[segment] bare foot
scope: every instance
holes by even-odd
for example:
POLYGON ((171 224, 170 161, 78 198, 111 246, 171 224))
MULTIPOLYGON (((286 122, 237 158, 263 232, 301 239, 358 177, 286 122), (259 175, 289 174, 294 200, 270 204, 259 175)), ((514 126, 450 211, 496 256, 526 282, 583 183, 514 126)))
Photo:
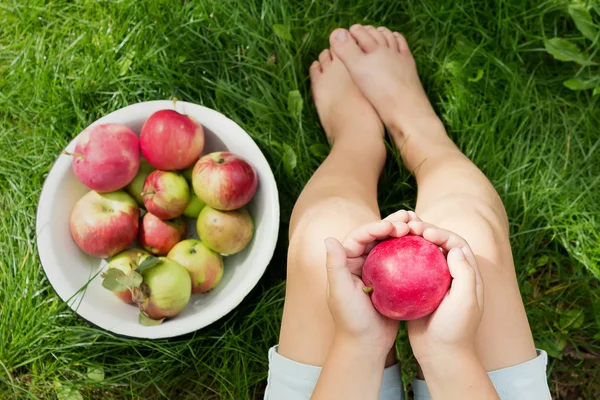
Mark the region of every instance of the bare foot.
POLYGON ((385 153, 383 138, 384 128, 378 114, 353 81, 343 63, 327 48, 319 56, 319 61, 315 61, 310 67, 311 82, 314 101, 318 112, 321 123, 331 143, 344 141, 355 146, 367 146, 372 145, 385 153))
POLYGON ((332 32, 330 39, 332 52, 343 62, 356 84, 365 96, 371 102, 392 135, 398 147, 402 148, 406 139, 411 136, 429 136, 448 141, 444 128, 434 111, 424 91, 418 76, 415 61, 403 36, 384 27, 375 28, 371 26, 353 25, 350 30, 338 29, 332 32))

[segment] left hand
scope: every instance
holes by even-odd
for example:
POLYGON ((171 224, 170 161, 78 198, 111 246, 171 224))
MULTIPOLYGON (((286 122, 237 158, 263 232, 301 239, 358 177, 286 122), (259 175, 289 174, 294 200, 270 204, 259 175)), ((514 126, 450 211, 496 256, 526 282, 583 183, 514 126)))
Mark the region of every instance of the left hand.
POLYGON ((407 223, 411 220, 411 216, 404 210, 394 214, 393 220, 386 220, 370 223, 354 230, 344 239, 343 244, 333 238, 326 239, 325 244, 327 251, 327 260, 326 264, 328 281, 327 292, 327 302, 335 324, 335 334, 338 339, 359 346, 368 347, 373 351, 385 356, 389 351, 393 347, 399 326, 399 322, 383 316, 374 308, 369 295, 363 291, 363 283, 360 277, 366 256, 378 241, 390 237, 400 237, 408 234, 410 229, 407 223))

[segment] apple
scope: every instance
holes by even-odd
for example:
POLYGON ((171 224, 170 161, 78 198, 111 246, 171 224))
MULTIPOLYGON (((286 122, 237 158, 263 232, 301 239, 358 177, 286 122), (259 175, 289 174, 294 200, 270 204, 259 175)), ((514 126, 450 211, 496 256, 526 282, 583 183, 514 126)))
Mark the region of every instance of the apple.
POLYGON ((75 176, 86 186, 95 191, 104 193, 118 190, 130 183, 137 174, 140 164, 140 149, 138 136, 125 125, 117 124, 101 124, 88 127, 81 133, 77 141, 74 153, 64 153, 73 156, 72 166, 75 176))
POLYGON ((146 209, 151 213, 162 219, 171 219, 180 216, 184 212, 188 205, 190 198, 189 186, 183 177, 177 173, 157 170, 150 173, 146 179, 142 191, 142 196, 146 209))
POLYGON ((145 181, 147 177, 154 169, 142 156, 140 159, 140 166, 138 172, 132 181, 127 185, 125 189, 136 201, 141 207, 144 207, 144 204, 142 196, 142 192, 145 181))
POLYGON ((186 226, 184 222, 180 217, 170 220, 161 220, 153 214, 149 212, 143 216, 139 231, 139 242, 142 247, 151 253, 157 255, 166 255, 174 245, 178 243, 185 234, 186 230, 186 226))
POLYGON ((189 116, 181 114, 173 110, 162 110, 154 113, 145 122, 140 133, 140 145, 142 154, 153 167, 162 170, 173 170, 184 169, 192 165, 200 156, 204 147, 204 134, 202 126, 189 116))
POLYGON ((193 239, 189 239, 180 242, 172 248, 167 257, 177 262, 187 269, 192 281, 192 293, 205 293, 215 288, 222 278, 224 265, 222 256, 206 247, 201 241, 193 239))
POLYGON ((241 251, 248 246, 253 237, 254 229, 254 225, 251 217, 245 209, 241 209, 232 211, 225 211, 217 210, 207 205, 202 208, 197 220, 197 231, 202 243, 212 250, 225 255, 229 255, 237 253, 241 251))
POLYGON ((388 239, 376 245, 370 252, 365 261, 362 273, 362 278, 366 292, 371 292, 371 299, 374 306, 382 315, 395 320, 415 320, 431 314, 439 305, 447 293, 451 282, 451 277, 445 257, 439 247, 419 236, 408 235, 403 237, 388 239))
POLYGON ((180 173, 191 185, 192 180, 193 168, 194 170, 195 162, 193 165, 185 169, 180 171, 180 173))
POLYGON ((192 191, 190 194, 190 201, 186 209, 184 210, 183 215, 189 218, 197 218, 201 210, 205 205, 205 203, 200 200, 192 191))
MULTIPOLYGON (((114 268, 119 270, 129 276, 142 262, 150 256, 150 254, 142 249, 131 249, 125 250, 116 255, 111 257, 107 265, 108 269, 114 268)), ((131 292, 131 290, 127 289, 120 291, 113 291, 114 294, 125 303, 133 303, 131 292)))
POLYGON ((123 191, 104 193, 91 191, 84 195, 74 206, 70 219, 70 232, 75 242, 82 251, 89 255, 102 258, 111 257, 131 245, 137 237, 139 220, 139 209, 134 199, 123 191))
POLYGON ((193 171, 192 182, 195 193, 202 201, 211 207, 220 210, 232 210, 241 208, 249 202, 256 192, 258 183, 257 175, 253 167, 243 158, 228 152, 215 152, 203 156, 196 164, 193 171))
POLYGON ((191 278, 186 269, 178 263, 165 257, 160 257, 158 264, 142 271, 141 273, 143 280, 139 289, 135 288, 133 298, 138 305, 141 311, 151 318, 157 320, 174 317, 186 308, 191 296, 191 278))

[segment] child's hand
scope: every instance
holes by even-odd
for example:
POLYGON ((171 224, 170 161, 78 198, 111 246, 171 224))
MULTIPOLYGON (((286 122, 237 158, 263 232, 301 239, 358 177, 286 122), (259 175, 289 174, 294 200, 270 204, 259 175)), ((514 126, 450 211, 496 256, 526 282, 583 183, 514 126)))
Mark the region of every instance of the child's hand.
POLYGON ((483 283, 474 254, 465 240, 461 237, 451 232, 420 221, 411 221, 409 225, 411 234, 418 235, 439 246, 447 255, 447 260, 450 272, 453 279, 450 290, 436 311, 430 315, 421 319, 408 322, 408 330, 410 342, 416 358, 422 364, 440 355, 467 353, 475 355, 475 338, 483 313, 483 283))
POLYGON ((399 323, 383 316, 374 308, 368 294, 364 293, 362 281, 360 277, 365 258, 368 253, 378 241, 391 236, 396 237, 404 236, 409 232, 408 221, 408 215, 405 211, 407 217, 403 222, 399 218, 393 221, 380 221, 368 224, 353 231, 344 239, 343 244, 333 238, 325 239, 325 245, 327 249, 327 260, 326 264, 328 281, 327 292, 327 301, 335 324, 336 334, 336 339, 359 346, 371 348, 372 352, 385 356, 393 346, 397 333, 399 323))

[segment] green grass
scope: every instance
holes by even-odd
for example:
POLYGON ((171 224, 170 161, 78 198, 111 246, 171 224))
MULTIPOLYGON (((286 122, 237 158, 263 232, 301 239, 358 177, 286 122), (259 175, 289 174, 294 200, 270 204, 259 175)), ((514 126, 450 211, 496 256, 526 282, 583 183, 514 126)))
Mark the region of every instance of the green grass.
MULTIPOLYGON (((139 341, 116 337, 88 326, 61 302, 45 279, 35 249, 35 207, 45 177, 58 153, 79 131, 100 116, 131 103, 174 97, 214 108, 241 124, 254 138, 272 165, 281 192, 282 232, 286 231, 294 199, 321 160, 309 146, 325 142, 310 95, 306 68, 326 45, 329 31, 356 22, 384 25, 407 34, 428 94, 455 141, 491 179, 505 203, 510 220, 517 272, 536 342, 552 354, 549 365, 550 385, 555 398, 598 398, 600 394, 600 284, 600 117, 598 97, 588 91, 571 92, 561 84, 581 71, 578 65, 558 62, 544 52, 543 37, 580 37, 566 11, 567 1, 508 0, 298 1, 198 1, 2 0, 0 12, 0 399, 54 398, 68 387, 80 391, 84 398, 204 398, 259 398, 264 390, 267 367, 266 350, 277 341, 283 300, 287 238, 282 233, 275 256, 261 283, 237 310, 207 329, 176 340, 139 341), (288 112, 288 92, 299 89, 304 107, 299 118, 288 112), (273 34, 275 23, 289 27, 292 41, 273 34), (103 369, 105 379, 94 381, 86 374, 91 367, 103 369), (298 160, 294 171, 283 155, 292 148, 298 160)), ((396 158, 390 157, 379 189, 383 213, 414 206, 415 185, 408 173, 400 168, 396 158)), ((404 330, 398 343, 407 383, 415 369, 404 330)))

